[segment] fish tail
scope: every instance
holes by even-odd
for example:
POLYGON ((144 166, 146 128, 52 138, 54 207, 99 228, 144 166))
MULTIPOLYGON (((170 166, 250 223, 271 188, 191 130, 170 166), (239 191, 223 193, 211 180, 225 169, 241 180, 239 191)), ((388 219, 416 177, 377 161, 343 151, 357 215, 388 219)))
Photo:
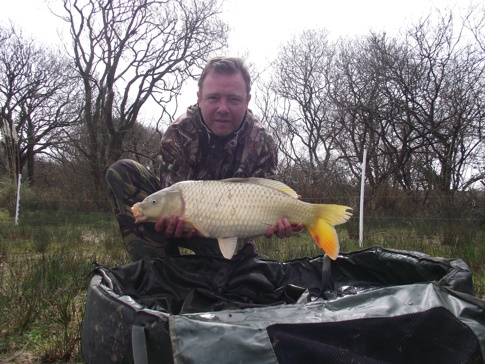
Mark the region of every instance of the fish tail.
POLYGON ((347 221, 353 215, 348 210, 352 208, 346 206, 331 204, 322 204, 318 205, 315 205, 316 210, 315 219, 312 223, 305 227, 311 235, 319 247, 322 248, 329 257, 334 260, 336 259, 339 253, 339 243, 337 233, 334 227, 347 221))

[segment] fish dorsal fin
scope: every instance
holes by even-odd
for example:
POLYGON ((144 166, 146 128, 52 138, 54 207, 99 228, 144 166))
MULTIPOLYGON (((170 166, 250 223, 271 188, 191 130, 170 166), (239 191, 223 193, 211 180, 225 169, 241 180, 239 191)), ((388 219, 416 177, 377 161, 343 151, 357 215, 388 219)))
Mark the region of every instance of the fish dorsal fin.
POLYGON ((246 183, 259 185, 274 189, 286 194, 294 198, 298 198, 298 194, 291 188, 285 184, 279 181, 268 179, 253 177, 248 178, 233 178, 221 180, 224 182, 246 183))
POLYGON ((233 256, 236 250, 237 244, 237 237, 232 237, 230 238, 219 238, 218 241, 219 247, 223 256, 227 259, 231 259, 233 256))

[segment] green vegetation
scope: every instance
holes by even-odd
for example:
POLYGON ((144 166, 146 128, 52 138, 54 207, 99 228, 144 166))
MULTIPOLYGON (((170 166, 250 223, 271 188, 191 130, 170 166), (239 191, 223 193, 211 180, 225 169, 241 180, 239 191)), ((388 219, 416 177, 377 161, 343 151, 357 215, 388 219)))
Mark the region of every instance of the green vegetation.
MULTIPOLYGON (((94 262, 110 267, 129 263, 130 259, 122 244, 116 222, 111 214, 53 213, 24 211, 19 226, 14 226, 13 219, 6 210, 0 210, 0 362, 82 362, 80 347, 80 337, 87 289, 94 262)), ((429 227, 423 222, 394 219, 369 219, 366 223, 364 247, 377 245, 389 248, 420 251, 433 256, 456 257, 465 260, 473 270, 477 295, 482 299, 485 295, 485 230, 479 227, 467 235, 470 240, 451 245, 442 245, 444 230, 434 222, 429 227)), ((323 254, 308 235, 303 233, 286 240, 259 238, 258 245, 261 255, 267 259, 285 260, 323 254)), ((338 227, 342 252, 358 250, 358 221, 354 218, 348 223, 338 227)))
POLYGON ((14 227, 13 220, 5 217, 9 215, 2 211, 0 215, 0 355, 0 362, 55 362, 59 361, 82 362, 80 351, 80 338, 87 288, 94 261, 110 266, 128 263, 129 258, 120 242, 118 229, 111 215, 109 223, 106 215, 90 215, 64 214, 63 218, 52 213, 53 220, 49 223, 39 214, 27 225, 25 215, 22 224, 14 227))

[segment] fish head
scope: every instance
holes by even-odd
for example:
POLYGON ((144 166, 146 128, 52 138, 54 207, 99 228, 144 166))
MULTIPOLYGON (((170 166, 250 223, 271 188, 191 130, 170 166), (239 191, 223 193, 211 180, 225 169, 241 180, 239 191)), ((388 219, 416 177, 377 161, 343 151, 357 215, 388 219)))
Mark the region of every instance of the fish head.
POLYGON ((150 221, 154 222, 161 216, 170 216, 174 215, 181 216, 183 205, 183 201, 179 193, 176 191, 165 189, 149 195, 143 201, 136 203, 131 207, 131 211, 135 219, 135 223, 140 223, 150 221))

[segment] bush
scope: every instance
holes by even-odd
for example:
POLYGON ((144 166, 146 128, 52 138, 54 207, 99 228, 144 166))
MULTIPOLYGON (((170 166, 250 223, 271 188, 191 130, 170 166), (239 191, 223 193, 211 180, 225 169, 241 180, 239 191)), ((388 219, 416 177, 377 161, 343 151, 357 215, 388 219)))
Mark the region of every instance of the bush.
MULTIPOLYGON (((18 182, 8 178, 4 178, 0 180, 0 205, 7 210, 10 216, 15 216, 15 212, 17 196, 17 188, 18 182)), ((29 187, 28 182, 21 183, 20 198, 20 207, 28 206, 34 198, 34 194, 33 190, 29 187)))

